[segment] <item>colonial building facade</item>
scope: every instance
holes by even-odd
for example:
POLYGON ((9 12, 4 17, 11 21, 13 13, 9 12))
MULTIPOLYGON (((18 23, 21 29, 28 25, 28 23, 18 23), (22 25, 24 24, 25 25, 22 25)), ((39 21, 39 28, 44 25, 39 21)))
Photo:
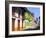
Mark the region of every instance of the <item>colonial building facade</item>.
MULTIPOLYGON (((22 17, 25 15, 23 15, 25 11, 28 11, 24 8, 20 7, 12 7, 12 31, 21 31, 26 27, 23 22, 24 18, 22 17)), ((32 21, 33 23, 34 18, 32 21)), ((32 15, 32 17, 33 17, 33 16, 32 15)))

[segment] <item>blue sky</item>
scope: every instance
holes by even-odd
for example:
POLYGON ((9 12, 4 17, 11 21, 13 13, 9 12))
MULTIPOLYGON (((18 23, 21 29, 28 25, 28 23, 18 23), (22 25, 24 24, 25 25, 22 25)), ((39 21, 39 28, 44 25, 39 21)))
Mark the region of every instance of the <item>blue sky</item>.
POLYGON ((27 7, 27 8, 30 12, 34 13, 34 14, 37 19, 40 15, 40 8, 32 7, 27 7))

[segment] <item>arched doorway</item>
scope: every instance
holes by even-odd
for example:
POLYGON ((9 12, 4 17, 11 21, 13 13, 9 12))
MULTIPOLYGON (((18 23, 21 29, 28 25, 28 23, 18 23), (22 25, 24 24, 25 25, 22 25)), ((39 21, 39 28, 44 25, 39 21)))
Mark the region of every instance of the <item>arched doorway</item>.
POLYGON ((21 8, 17 7, 13 7, 12 10, 12 31, 18 31, 22 30, 22 25, 23 27, 22 20, 22 12, 21 8))

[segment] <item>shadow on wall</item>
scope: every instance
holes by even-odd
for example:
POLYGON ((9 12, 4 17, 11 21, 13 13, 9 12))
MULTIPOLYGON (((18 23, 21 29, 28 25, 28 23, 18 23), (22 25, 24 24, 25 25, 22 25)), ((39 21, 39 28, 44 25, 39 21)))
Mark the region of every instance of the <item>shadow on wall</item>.
POLYGON ((19 37, 7 37, 10 38, 21 38, 19 37))

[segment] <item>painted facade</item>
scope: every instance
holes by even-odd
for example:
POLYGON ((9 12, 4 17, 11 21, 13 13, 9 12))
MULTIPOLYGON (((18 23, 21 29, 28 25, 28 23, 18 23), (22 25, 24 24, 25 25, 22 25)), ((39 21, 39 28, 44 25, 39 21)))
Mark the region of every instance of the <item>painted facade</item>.
MULTIPOLYGON (((13 7, 12 10, 12 31, 21 31, 25 29, 26 28, 27 28, 25 25, 24 21, 24 17, 23 17, 26 10, 27 12, 27 9, 26 8, 18 7, 13 7)), ((31 14, 32 18, 32 23, 36 24, 34 21, 34 18, 31 14)), ((27 27, 30 28, 30 27, 31 26, 27 27)), ((31 23, 31 22, 30 21, 30 23, 31 23)), ((32 25, 33 25, 34 24, 32 24, 32 25)))

